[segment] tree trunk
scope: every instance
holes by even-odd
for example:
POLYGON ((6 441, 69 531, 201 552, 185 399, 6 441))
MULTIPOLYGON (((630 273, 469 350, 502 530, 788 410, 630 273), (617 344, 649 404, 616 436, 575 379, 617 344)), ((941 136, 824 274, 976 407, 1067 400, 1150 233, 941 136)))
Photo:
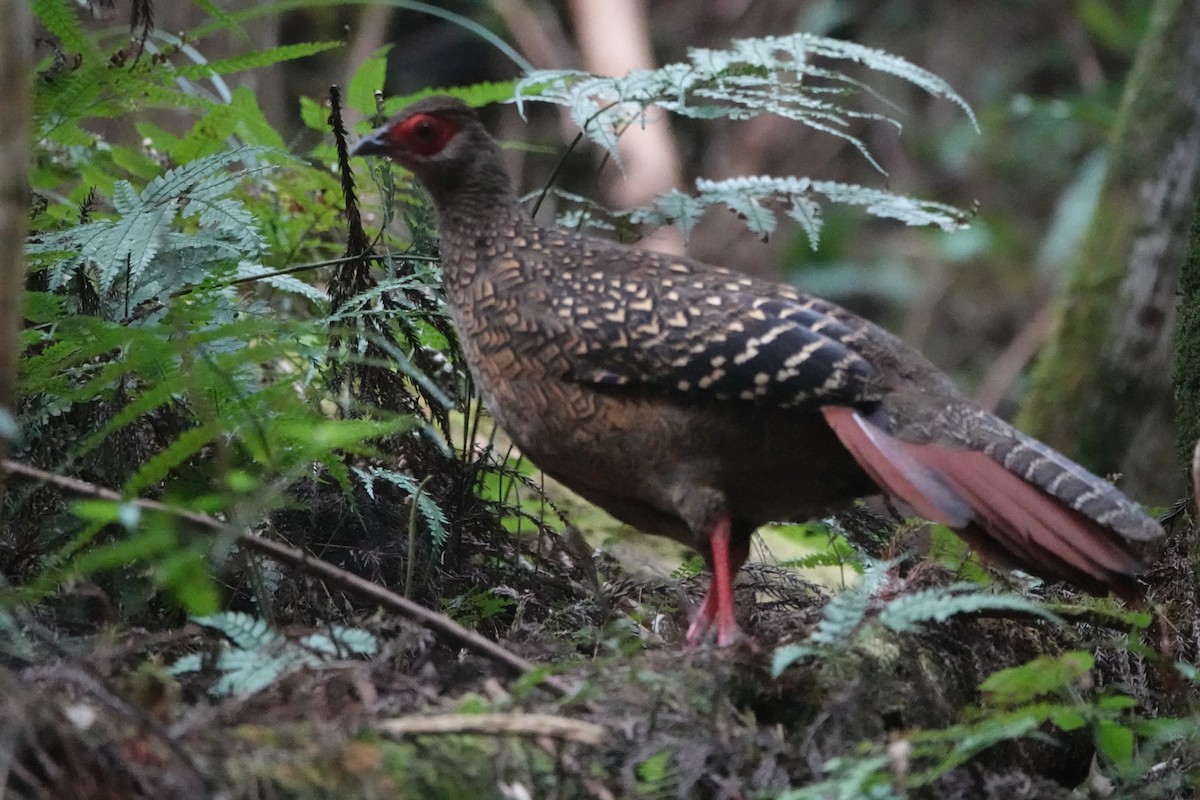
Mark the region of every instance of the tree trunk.
POLYGON ((1020 422, 1023 427, 1101 474, 1124 473, 1127 490, 1143 499, 1164 502, 1181 487, 1172 453, 1174 439, 1171 383, 1177 291, 1200 170, 1200 0, 1156 0, 1150 26, 1129 77, 1110 149, 1110 167, 1092 225, 1071 270, 1066 292, 1060 300, 1056 331, 1034 370, 1033 381, 1020 422))
MULTIPOLYGON (((1177 339, 1176 393, 1178 409, 1178 442, 1181 458, 1186 459, 1193 454, 1200 436, 1200 203, 1193 210, 1189 255, 1184 263, 1180 279, 1179 320, 1177 339)), ((1193 467, 1193 477, 1200 492, 1200 469, 1193 467)), ((1200 462, 1200 449, 1195 449, 1195 458, 1200 462)))
MULTIPOLYGON (((0 28, 0 107, 5 111, 0 116, 0 459, 7 456, 6 422, 15 422, 16 385, 22 314, 22 292, 25 278, 24 247, 29 200, 30 131, 29 127, 33 28, 27 0, 0 0, 0 17, 6 21, 0 28)), ((0 470, 0 498, 3 494, 4 475, 0 470)))

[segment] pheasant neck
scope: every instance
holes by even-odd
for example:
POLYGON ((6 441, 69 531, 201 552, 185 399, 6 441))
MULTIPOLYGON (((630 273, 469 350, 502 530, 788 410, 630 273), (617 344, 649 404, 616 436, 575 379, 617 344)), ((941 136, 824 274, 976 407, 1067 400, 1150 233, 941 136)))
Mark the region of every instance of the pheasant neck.
POLYGON ((431 193, 435 202, 445 284, 449 290, 468 285, 503 252, 510 249, 512 245, 533 222, 521 206, 507 176, 500 170, 497 174, 476 171, 468 175, 452 189, 443 185, 431 193))

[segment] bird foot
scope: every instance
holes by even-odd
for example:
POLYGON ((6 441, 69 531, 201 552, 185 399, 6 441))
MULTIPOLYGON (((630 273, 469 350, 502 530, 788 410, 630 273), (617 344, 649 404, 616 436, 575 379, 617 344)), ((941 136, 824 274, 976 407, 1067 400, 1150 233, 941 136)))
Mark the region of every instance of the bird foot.
MULTIPOLYGON (((761 649, 755 638, 744 633, 734 621, 722 628, 718 622, 715 643, 717 649, 726 649, 735 648, 755 654, 761 653, 761 649)), ((689 653, 696 653, 705 643, 713 626, 711 619, 705 619, 703 614, 698 614, 689 627, 685 637, 685 650, 689 653)))
POLYGON ((685 646, 690 651, 694 651, 705 642, 715 623, 716 633, 716 646, 721 649, 747 642, 753 643, 753 638, 745 635, 735 620, 731 603, 724 607, 720 601, 720 594, 714 587, 710 587, 700 608, 693 619, 685 635, 685 646))

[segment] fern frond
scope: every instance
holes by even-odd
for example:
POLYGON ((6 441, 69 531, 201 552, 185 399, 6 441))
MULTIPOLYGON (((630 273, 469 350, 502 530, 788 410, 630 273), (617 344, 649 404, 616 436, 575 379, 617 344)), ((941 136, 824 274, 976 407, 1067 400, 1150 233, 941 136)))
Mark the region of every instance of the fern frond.
POLYGON ((344 658, 349 655, 373 656, 378 653, 379 648, 377 638, 369 632, 340 625, 333 625, 327 632, 310 634, 298 640, 300 645, 314 652, 334 658, 344 658))
POLYGON ((216 630, 231 640, 236 647, 245 650, 254 650, 273 645, 279 638, 279 634, 272 630, 265 620, 254 617, 244 612, 230 611, 192 619, 196 623, 216 630))
MULTIPOLYGON (((349 655, 375 656, 379 649, 377 639, 367 631, 336 625, 326 632, 310 634, 294 641, 271 629, 264 620, 241 612, 222 612, 217 614, 192 618, 196 623, 217 630, 231 640, 234 646, 219 653, 215 666, 222 675, 209 690, 213 696, 247 696, 265 688, 286 675, 304 668, 319 669, 349 655)), ((197 653, 178 658, 168 670, 175 675, 199 671, 203 665, 203 660, 197 653)))
POLYGON ((126 181, 115 182, 112 201, 119 214, 118 219, 99 219, 62 231, 44 234, 26 246, 32 256, 63 256, 51 262, 48 284, 52 289, 64 285, 77 268, 87 263, 95 267, 98 292, 104 297, 119 286, 128 288, 127 304, 132 306, 175 289, 182 283, 199 280, 212 270, 214 260, 261 254, 266 248, 266 241, 255 218, 241 201, 228 196, 243 178, 267 166, 248 166, 231 173, 224 168, 237 162, 256 164, 266 155, 291 157, 265 147, 241 147, 198 158, 152 179, 140 193, 126 181), (179 219, 193 219, 200 230, 176 231, 179 219), (194 252, 185 260, 180 254, 189 249, 206 254, 207 259, 194 252))
POLYGON ((857 572, 859 565, 853 557, 848 557, 842 553, 826 551, 821 551, 800 558, 787 560, 779 564, 783 566, 798 569, 839 568, 848 566, 857 572))
POLYGON ((149 487, 165 479, 172 470, 194 456, 212 441, 217 432, 206 426, 201 425, 186 430, 172 441, 169 445, 149 458, 125 484, 124 489, 127 496, 136 496, 149 487))
POLYGON ((654 70, 634 71, 621 78, 600 77, 576 70, 542 70, 529 73, 517 83, 513 99, 522 110, 525 100, 539 100, 564 106, 575 123, 619 163, 616 141, 626 127, 651 123, 648 110, 652 106, 697 119, 748 119, 766 112, 791 119, 849 142, 875 167, 883 172, 862 141, 849 132, 851 119, 883 120, 899 128, 899 122, 886 114, 849 109, 841 99, 852 93, 865 93, 883 99, 867 85, 839 71, 813 65, 816 58, 860 64, 869 69, 904 80, 933 95, 956 103, 978 128, 971 106, 941 78, 896 55, 853 43, 798 32, 789 36, 734 40, 727 49, 690 49, 687 62, 672 63, 654 70))
POLYGON ((373 497, 374 480, 383 480, 407 492, 416 504, 417 509, 425 522, 436 550, 440 550, 449 538, 449 523, 445 513, 437 503, 413 476, 382 468, 361 469, 354 468, 354 473, 360 478, 368 495, 373 497))
POLYGON ((344 42, 334 41, 308 42, 280 45, 264 50, 233 57, 180 66, 174 71, 178 77, 195 80, 202 79, 214 75, 226 75, 270 66, 285 61, 303 58, 343 46, 344 42))
POLYGON ((854 635, 866 618, 866 614, 873 596, 883 583, 896 561, 868 561, 864 566, 864 571, 858 583, 834 595, 826 605, 821 619, 803 644, 783 646, 775 651, 772 662, 772 674, 777 677, 789 666, 799 660, 833 651, 844 650, 854 642, 854 635))
POLYGON ((198 7, 212 18, 217 30, 236 30, 244 35, 244 29, 232 15, 224 9, 219 6, 214 0, 193 0, 198 7))
POLYGON ((1035 616, 1057 624, 1062 624, 1062 620, 1040 604, 1016 594, 991 592, 973 582, 960 582, 943 587, 938 587, 900 596, 888 603, 879 615, 880 622, 891 630, 900 633, 915 632, 925 622, 943 622, 953 616, 961 614, 975 614, 987 611, 1006 611, 1035 616))
POLYGON ((967 212, 944 203, 919 199, 883 190, 832 181, 817 181, 791 176, 743 176, 719 181, 696 179, 697 196, 691 196, 675 190, 658 197, 652 207, 635 209, 628 213, 633 223, 656 225, 675 223, 686 238, 703 213, 713 206, 723 206, 737 213, 744 219, 749 230, 765 238, 776 230, 777 216, 772 207, 786 207, 785 213, 802 226, 813 249, 817 246, 822 225, 821 205, 816 198, 847 205, 861 206, 873 216, 897 220, 911 226, 935 226, 947 231, 958 230, 967 224, 967 212))
POLYGON ((33 13, 46 29, 57 38, 65 50, 74 53, 82 53, 93 49, 80 24, 76 12, 66 0, 33 0, 32 7, 33 13))
POLYGON ((315 303, 323 306, 329 302, 328 294, 320 289, 291 276, 276 274, 261 264, 243 261, 238 264, 235 277, 239 279, 257 277, 261 277, 262 281, 279 290, 305 297, 315 303))

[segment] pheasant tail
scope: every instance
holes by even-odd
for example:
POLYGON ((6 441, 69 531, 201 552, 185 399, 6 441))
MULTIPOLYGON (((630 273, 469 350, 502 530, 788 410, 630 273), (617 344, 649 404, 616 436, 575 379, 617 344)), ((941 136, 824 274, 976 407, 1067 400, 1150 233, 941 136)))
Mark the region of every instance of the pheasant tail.
MULTIPOLYGON (((822 410, 827 423, 868 474, 890 494, 912 506, 920 515, 950 526, 985 556, 1034 573, 1060 577, 1095 593, 1110 590, 1129 600, 1139 596, 1133 577, 1144 569, 1140 560, 1126 549, 1118 533, 1009 469, 984 452, 935 444, 916 444, 894 437, 848 406, 825 406, 822 410)), ((1117 491, 1101 487, 1100 494, 1117 491)))

